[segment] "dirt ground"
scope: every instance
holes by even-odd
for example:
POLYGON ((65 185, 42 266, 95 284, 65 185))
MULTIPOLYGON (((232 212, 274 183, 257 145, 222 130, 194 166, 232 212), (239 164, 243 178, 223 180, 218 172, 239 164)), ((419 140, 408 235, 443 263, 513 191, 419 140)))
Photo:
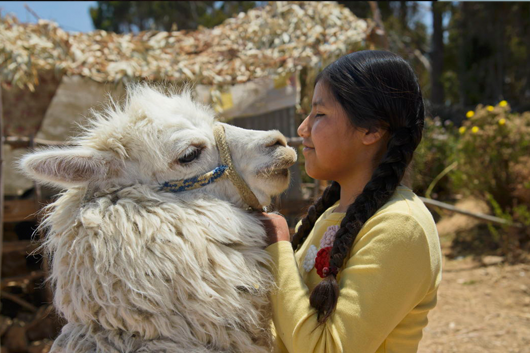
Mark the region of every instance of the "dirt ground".
POLYGON ((444 258, 444 266, 443 279, 439 289, 437 306, 429 315, 429 323, 424 332, 424 337, 420 343, 419 353, 476 353, 490 352, 495 353, 530 353, 530 264, 484 266, 469 259, 451 260, 444 258))
MULTIPOLYGON (((429 323, 424 332, 424 337, 420 343, 419 353, 481 353, 486 352, 497 353, 530 353, 530 262, 511 265, 500 262, 502 258, 491 257, 486 259, 487 264, 467 257, 458 257, 454 259, 444 257, 442 282, 439 289, 437 306, 429 315, 429 323)), ((477 222, 460 214, 442 219, 438 224, 438 229, 442 242, 443 252, 448 255, 451 235, 455 230, 473 226, 477 222)), ((485 211, 482 205, 467 201, 460 204, 470 211, 485 211)))

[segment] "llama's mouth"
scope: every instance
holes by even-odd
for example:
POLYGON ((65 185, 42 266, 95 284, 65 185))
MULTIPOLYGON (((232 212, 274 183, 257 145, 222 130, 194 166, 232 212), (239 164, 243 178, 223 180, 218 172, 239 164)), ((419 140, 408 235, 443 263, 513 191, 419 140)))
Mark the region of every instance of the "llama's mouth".
POLYGON ((287 178, 289 175, 289 170, 290 164, 283 164, 281 165, 277 165, 261 169, 257 174, 258 177, 267 179, 276 178, 287 178))
POLYGON ((257 176, 261 179, 270 180, 283 180, 287 180, 289 176, 289 171, 286 167, 282 169, 278 169, 266 171, 263 171, 259 172, 257 176))
POLYGON ((289 174, 289 170, 286 168, 282 168, 284 169, 276 169, 266 173, 267 174, 261 176, 266 176, 267 178, 276 177, 287 177, 289 174))

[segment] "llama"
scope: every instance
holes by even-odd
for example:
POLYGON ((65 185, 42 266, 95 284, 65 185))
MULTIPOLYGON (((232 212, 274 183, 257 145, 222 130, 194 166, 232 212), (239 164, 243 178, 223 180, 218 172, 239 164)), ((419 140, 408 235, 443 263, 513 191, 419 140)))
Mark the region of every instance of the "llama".
POLYGON ((54 289, 54 305, 67 322, 50 351, 55 353, 204 352, 269 352, 271 348, 269 293, 273 286, 266 251, 265 232, 255 213, 247 211, 249 206, 269 205, 272 196, 285 191, 289 181, 288 168, 296 162, 296 154, 280 132, 246 130, 216 121, 210 108, 193 101, 189 90, 169 95, 146 85, 130 87, 125 105, 110 104, 104 113, 95 113, 91 123, 74 141, 75 147, 45 149, 25 156, 21 161, 21 169, 33 179, 65 189, 57 200, 49 206, 42 226, 47 228, 48 234, 42 246, 51 261, 50 280, 54 289))

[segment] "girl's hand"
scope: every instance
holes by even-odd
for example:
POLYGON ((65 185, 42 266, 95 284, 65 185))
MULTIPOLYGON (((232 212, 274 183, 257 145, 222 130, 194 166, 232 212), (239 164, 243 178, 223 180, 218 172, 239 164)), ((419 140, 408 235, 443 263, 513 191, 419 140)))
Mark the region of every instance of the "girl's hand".
POLYGON ((262 213, 258 215, 258 219, 262 222, 267 234, 268 242, 268 246, 279 241, 291 241, 290 237, 289 228, 285 219, 282 215, 273 213, 262 213))

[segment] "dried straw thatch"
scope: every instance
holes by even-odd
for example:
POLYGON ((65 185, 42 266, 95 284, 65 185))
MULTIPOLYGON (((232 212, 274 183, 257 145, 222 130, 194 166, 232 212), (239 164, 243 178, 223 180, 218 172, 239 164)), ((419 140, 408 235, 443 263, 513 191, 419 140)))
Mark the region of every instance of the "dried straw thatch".
POLYGON ((306 68, 316 68, 362 46, 371 25, 365 20, 359 19, 348 9, 333 2, 271 2, 266 7, 253 9, 228 20, 213 29, 201 28, 195 31, 183 31, 163 32, 153 31, 121 35, 98 30, 90 33, 67 33, 54 22, 41 20, 36 24, 20 24, 15 17, 6 16, 0 19, 0 75, 3 82, 34 91, 39 82, 39 73, 52 71, 60 75, 80 75, 99 82, 115 82, 142 79, 176 81, 192 81, 206 85, 221 86, 246 82, 259 77, 285 75, 306 68))

